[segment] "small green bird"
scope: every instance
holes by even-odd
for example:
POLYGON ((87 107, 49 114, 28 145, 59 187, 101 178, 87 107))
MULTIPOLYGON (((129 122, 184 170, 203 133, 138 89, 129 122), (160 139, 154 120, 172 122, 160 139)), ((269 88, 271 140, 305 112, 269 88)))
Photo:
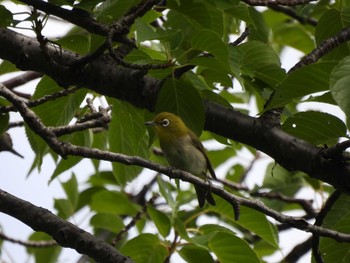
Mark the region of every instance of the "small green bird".
MULTIPOLYGON (((166 112, 161 112, 152 121, 146 122, 144 125, 153 126, 159 138, 161 148, 170 165, 174 167, 188 172, 205 180, 210 179, 207 173, 208 169, 213 180, 217 178, 203 146, 199 139, 185 124, 182 119, 174 114, 166 112)), ((206 201, 215 207, 215 201, 210 191, 195 185, 199 205, 202 209, 206 201)))

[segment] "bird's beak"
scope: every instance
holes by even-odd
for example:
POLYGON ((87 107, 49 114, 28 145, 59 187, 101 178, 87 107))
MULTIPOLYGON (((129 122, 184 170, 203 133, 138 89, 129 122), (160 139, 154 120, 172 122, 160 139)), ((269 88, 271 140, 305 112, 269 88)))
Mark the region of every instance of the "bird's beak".
POLYGON ((147 121, 149 122, 145 122, 144 125, 149 126, 157 126, 157 123, 153 121, 147 121))

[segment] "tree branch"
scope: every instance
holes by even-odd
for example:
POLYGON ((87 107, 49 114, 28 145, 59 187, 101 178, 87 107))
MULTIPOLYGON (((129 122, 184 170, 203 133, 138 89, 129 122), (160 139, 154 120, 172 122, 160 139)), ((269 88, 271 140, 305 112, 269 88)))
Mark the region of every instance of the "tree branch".
POLYGON ((254 6, 274 6, 278 5, 285 6, 292 6, 309 4, 311 2, 318 1, 316 0, 241 0, 244 2, 249 5, 254 6))
POLYGON ((301 61, 291 68, 289 72, 291 72, 299 68, 316 62, 322 57, 328 53, 342 44, 350 40, 350 27, 345 27, 347 28, 342 29, 338 34, 325 40, 318 45, 314 50, 304 57, 303 57, 301 61))
POLYGON ((308 239, 294 247, 285 257, 281 262, 286 263, 294 263, 296 262, 304 255, 309 251, 310 251, 312 241, 312 237, 308 238, 308 239))
MULTIPOLYGON (((324 206, 317 216, 314 225, 316 226, 320 226, 322 225, 325 218, 332 208, 335 203, 339 198, 341 195, 340 191, 335 190, 327 200, 324 206)), ((321 254, 319 250, 319 245, 320 237, 318 234, 314 233, 312 237, 312 249, 314 258, 317 263, 322 263, 324 262, 321 254)))
MULTIPOLYGON (((289 216, 282 214, 268 207, 258 200, 254 200, 234 195, 226 191, 220 186, 213 185, 187 172, 163 166, 136 156, 130 156, 118 153, 113 153, 92 148, 77 146, 67 142, 63 143, 57 139, 56 135, 52 132, 50 128, 45 127, 39 118, 27 106, 25 102, 1 84, 0 87, 0 95, 4 97, 14 104, 30 128, 43 139, 44 139, 55 152, 64 157, 70 155, 113 162, 118 162, 127 165, 134 165, 150 169, 166 175, 171 178, 178 179, 185 181, 209 190, 222 198, 231 204, 235 208, 239 205, 246 206, 261 212, 269 216, 282 223, 288 224, 292 227, 308 232, 314 233, 320 236, 329 237, 341 242, 350 242, 350 234, 341 233, 333 230, 310 224, 302 218, 289 216)), ((22 216, 10 211, 9 211, 13 217, 22 216)), ((0 210, 7 213, 7 210, 0 210)), ((59 240, 55 240, 59 243, 59 240)))
POLYGON ((0 211, 13 217, 19 220, 32 228, 36 231, 44 232, 52 236, 59 245, 63 247, 69 247, 74 249, 78 252, 89 256, 99 262, 106 262, 114 263, 118 262, 123 263, 132 263, 133 261, 129 258, 121 254, 114 248, 103 241, 99 240, 87 232, 77 227, 69 222, 59 218, 47 210, 36 206, 26 201, 20 199, 0 189, 0 211))
POLYGON ((54 240, 36 241, 23 241, 16 239, 10 237, 1 232, 0 233, 0 239, 11 242, 17 244, 27 247, 43 248, 48 247, 57 246, 57 244, 54 240))

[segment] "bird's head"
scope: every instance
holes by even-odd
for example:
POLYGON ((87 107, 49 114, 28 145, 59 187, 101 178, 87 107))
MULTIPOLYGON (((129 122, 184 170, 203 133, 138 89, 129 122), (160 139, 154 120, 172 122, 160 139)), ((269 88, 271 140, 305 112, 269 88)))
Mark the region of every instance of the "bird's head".
POLYGON ((156 132, 160 138, 160 139, 165 140, 171 140, 185 135, 188 133, 188 129, 180 117, 172 113, 166 112, 162 112, 155 116, 155 118, 151 121, 145 123, 145 125, 154 127, 156 132))

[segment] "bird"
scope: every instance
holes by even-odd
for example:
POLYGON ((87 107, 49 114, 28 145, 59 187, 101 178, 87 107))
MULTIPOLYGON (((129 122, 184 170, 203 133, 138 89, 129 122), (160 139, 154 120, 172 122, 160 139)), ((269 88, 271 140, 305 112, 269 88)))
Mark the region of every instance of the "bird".
MULTIPOLYGON (((186 126, 186 125, 180 117, 170 112, 162 112, 157 114, 152 121, 145 122, 145 125, 153 127, 159 138, 160 146, 165 157, 171 166, 177 169, 183 170, 205 180, 212 179, 217 179, 214 170, 206 153, 204 146, 194 132, 186 126), (210 176, 207 174, 209 170, 210 176)), ((215 206, 216 204, 214 199, 210 191, 199 186, 194 185, 197 196, 199 207, 202 208, 206 201, 211 205, 215 206)))
POLYGON ((13 149, 13 145, 12 140, 10 136, 7 132, 4 132, 4 133, 0 135, 0 152, 3 151, 8 151, 22 158, 25 158, 22 155, 13 149))

